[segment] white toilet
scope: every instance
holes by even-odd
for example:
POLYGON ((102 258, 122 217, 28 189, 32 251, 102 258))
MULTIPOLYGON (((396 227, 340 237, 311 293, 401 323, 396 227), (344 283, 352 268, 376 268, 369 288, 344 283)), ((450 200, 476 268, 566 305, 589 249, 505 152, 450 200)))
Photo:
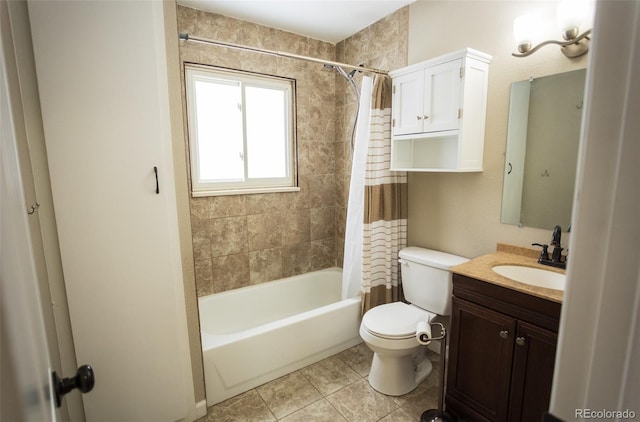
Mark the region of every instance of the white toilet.
POLYGON ((387 395, 396 396, 405 394, 416 388, 431 372, 432 364, 426 357, 426 346, 419 344, 416 338, 416 326, 421 321, 430 321, 437 315, 450 315, 452 287, 450 268, 467 261, 465 258, 438 251, 409 246, 399 252, 402 275, 402 283, 405 299, 412 304, 397 302, 376 306, 365 313, 360 326, 360 335, 369 348, 374 352, 371 368, 368 379, 371 386, 376 390, 387 395))

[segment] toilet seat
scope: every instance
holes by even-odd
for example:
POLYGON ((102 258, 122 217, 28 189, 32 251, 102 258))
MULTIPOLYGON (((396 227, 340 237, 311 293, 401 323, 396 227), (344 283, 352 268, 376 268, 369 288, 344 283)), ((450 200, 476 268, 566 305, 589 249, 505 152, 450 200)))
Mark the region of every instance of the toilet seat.
POLYGON ((395 302, 387 304, 380 305, 367 311, 363 317, 362 326, 372 335, 381 338, 393 340, 401 340, 415 338, 417 322, 424 321, 429 321, 436 315, 418 307, 401 302, 395 302))

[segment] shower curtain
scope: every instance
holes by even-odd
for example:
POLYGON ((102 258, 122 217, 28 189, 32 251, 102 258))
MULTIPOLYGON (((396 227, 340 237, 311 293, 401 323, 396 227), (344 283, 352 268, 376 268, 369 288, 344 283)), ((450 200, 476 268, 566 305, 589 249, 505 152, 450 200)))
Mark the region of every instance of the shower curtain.
POLYGON ((342 299, 354 297, 360 294, 361 290, 363 224, 364 208, 364 182, 367 157, 372 87, 372 78, 364 76, 362 80, 360 92, 360 101, 354 145, 352 156, 352 166, 347 209, 343 266, 342 299))
POLYGON ((407 246, 407 172, 390 172, 391 134, 391 80, 388 76, 377 75, 369 88, 371 92, 368 96, 363 87, 361 98, 361 113, 368 116, 359 122, 354 152, 353 165, 351 178, 352 188, 356 185, 355 191, 350 190, 347 220, 347 232, 345 236, 345 270, 352 265, 357 266, 344 272, 351 276, 348 289, 354 289, 353 273, 359 272, 359 286, 363 299, 363 313, 371 308, 381 304, 400 300, 400 280, 398 260, 398 251, 407 246), (347 255, 360 248, 360 257, 347 255), (359 228, 355 230, 349 223, 355 219, 353 225, 359 228), (357 238, 349 238, 350 233, 357 238))

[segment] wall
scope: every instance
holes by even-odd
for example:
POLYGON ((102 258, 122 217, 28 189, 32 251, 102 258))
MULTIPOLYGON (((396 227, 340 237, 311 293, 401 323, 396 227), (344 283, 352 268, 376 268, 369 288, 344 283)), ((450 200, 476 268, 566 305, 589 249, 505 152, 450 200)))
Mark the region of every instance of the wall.
MULTIPOLYGON (((484 150, 484 171, 480 173, 449 174, 445 173, 409 173, 409 244, 437 249, 469 257, 475 257, 495 250, 497 241, 526 246, 533 242, 549 242, 551 237, 551 227, 547 230, 524 228, 500 223, 500 214, 506 140, 510 82, 586 67, 589 55, 576 59, 567 59, 556 46, 546 46, 528 58, 517 58, 510 56, 515 50, 512 28, 514 18, 525 13, 543 9, 554 10, 555 2, 458 1, 454 2, 420 0, 409 6, 409 26, 408 63, 413 64, 452 51, 469 47, 491 54, 494 58, 490 64, 488 106, 484 150)), ((563 244, 568 244, 567 236, 563 233, 563 244)))
POLYGON ((172 144, 172 154, 174 169, 177 211, 178 217, 178 233, 180 241, 180 251, 184 284, 184 290, 190 353, 196 406, 206 406, 204 383, 204 376, 195 275, 192 241, 187 167, 188 165, 184 151, 185 140, 184 131, 182 91, 180 81, 181 70, 179 55, 179 39, 175 36, 177 32, 177 6, 175 2, 164 1, 163 5, 165 30, 165 44, 166 48, 168 88, 170 125, 172 144))
MULTIPOLYGON (((340 62, 387 70, 394 70, 407 65, 407 50, 409 11, 409 7, 404 7, 337 44, 336 49, 336 60, 340 62)), ((343 77, 336 75, 336 178, 337 198, 336 221, 336 236, 337 264, 342 267, 344 247, 344 237, 351 169, 350 146, 351 136, 357 105, 357 100, 351 88, 343 77)), ((360 87, 363 74, 356 73, 354 77, 360 87)))
MULTIPOLYGON (((297 139, 299 192, 275 193, 191 198, 191 213, 197 294, 201 296, 334 266, 336 261, 335 246, 335 107, 335 79, 333 71, 315 63, 195 43, 180 43, 181 61, 206 64, 287 77, 296 79, 297 91, 297 139)), ((332 60, 336 57, 334 45, 278 30, 194 9, 178 6, 178 26, 180 31, 206 38, 332 60)))
MULTIPOLYGON (((349 145, 357 101, 351 87, 338 73, 313 63, 200 44, 180 43, 181 62, 194 62, 295 78, 297 85, 297 139, 299 192, 191 198, 191 214, 197 290, 199 296, 215 293, 342 264, 346 211, 351 165, 349 145)), ((405 66, 407 53, 408 8, 404 8, 362 30, 335 46, 331 44, 270 28, 190 8, 178 6, 178 30, 206 38, 349 63, 390 70, 405 66)), ((356 81, 360 86, 362 74, 356 74, 356 81)))

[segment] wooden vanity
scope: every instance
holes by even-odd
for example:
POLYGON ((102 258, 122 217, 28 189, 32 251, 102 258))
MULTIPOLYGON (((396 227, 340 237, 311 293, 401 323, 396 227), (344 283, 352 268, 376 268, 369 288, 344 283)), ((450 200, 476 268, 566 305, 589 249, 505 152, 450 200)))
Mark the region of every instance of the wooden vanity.
POLYGON ((543 268, 556 272, 562 271, 541 266, 530 256, 518 255, 501 251, 478 258, 453 268, 453 296, 449 348, 449 359, 445 402, 447 411, 462 420, 485 421, 540 421, 544 412, 548 410, 552 382, 562 297, 563 292, 532 286, 502 277, 491 270, 494 265, 511 264, 543 268))

